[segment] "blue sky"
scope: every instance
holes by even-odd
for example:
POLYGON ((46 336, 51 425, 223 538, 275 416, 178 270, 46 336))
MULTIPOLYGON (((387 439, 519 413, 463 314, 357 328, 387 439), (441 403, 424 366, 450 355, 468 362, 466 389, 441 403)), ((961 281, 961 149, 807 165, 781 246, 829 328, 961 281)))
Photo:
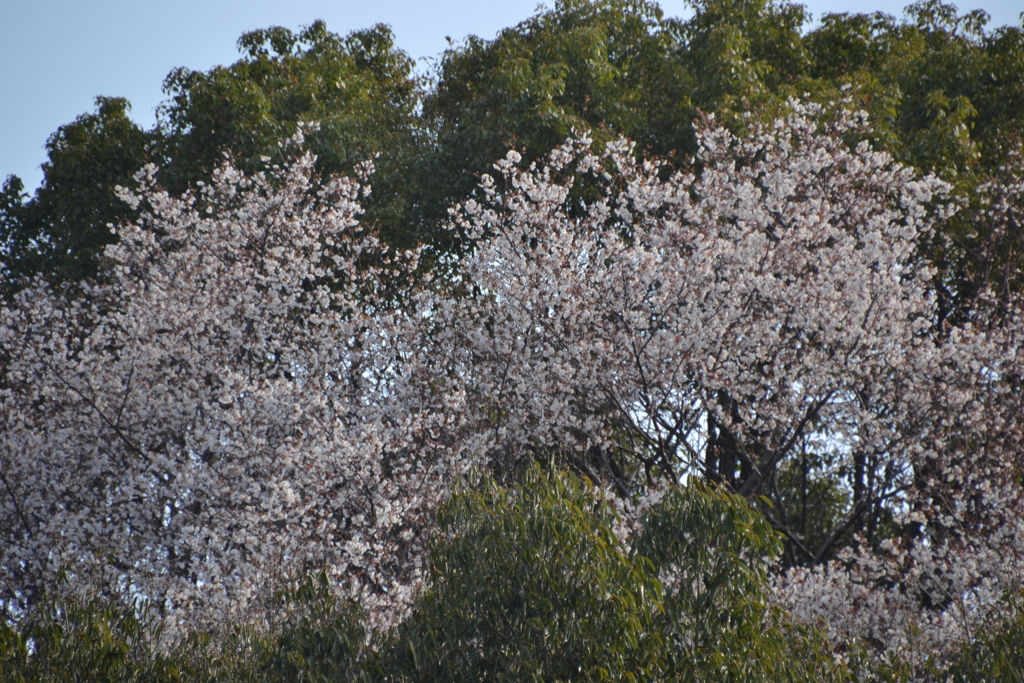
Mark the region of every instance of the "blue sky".
MULTIPOLYGON (((183 0, 156 2, 117 0, 0 0, 0 119, 0 179, 11 173, 21 176, 28 188, 35 188, 43 178, 39 166, 45 159, 44 142, 55 129, 92 109, 96 95, 127 97, 132 102, 134 119, 148 129, 155 121, 154 109, 162 100, 161 84, 168 71, 179 66, 203 70, 238 59, 235 43, 241 32, 276 25, 296 29, 322 18, 330 30, 342 34, 382 22, 392 26, 398 46, 415 58, 435 57, 446 48, 446 35, 458 41, 470 33, 487 38, 535 13, 538 0, 503 0, 497 1, 447 0, 432 2, 405 0, 183 0)), ((889 0, 810 0, 805 3, 815 17, 827 12, 866 12, 878 10, 899 15, 905 2, 889 0)), ((962 11, 982 7, 993 16, 992 25, 1019 24, 1018 14, 1024 9, 1022 0, 965 0, 958 5, 962 11)), ((686 4, 679 0, 664 0, 661 4, 668 15, 686 15, 686 4)))

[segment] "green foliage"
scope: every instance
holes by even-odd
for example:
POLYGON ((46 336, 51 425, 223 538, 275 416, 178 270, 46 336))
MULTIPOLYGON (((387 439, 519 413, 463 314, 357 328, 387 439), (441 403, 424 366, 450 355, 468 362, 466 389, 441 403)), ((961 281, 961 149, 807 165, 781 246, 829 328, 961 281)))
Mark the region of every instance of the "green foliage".
POLYGON ((339 600, 333 595, 326 574, 321 573, 280 594, 279 599, 286 608, 285 617, 275 629, 275 637, 263 649, 262 666, 271 680, 290 681, 305 683, 327 683, 331 681, 355 680, 361 664, 361 658, 366 641, 360 612, 356 606, 339 600))
POLYGON ((176 665, 182 680, 192 683, 324 683, 358 679, 366 644, 361 612, 353 605, 335 598, 323 572, 280 592, 264 614, 251 615, 250 620, 239 620, 209 632, 190 632, 176 642, 165 656, 176 665))
POLYGON ((282 162, 284 154, 278 143, 294 134, 299 122, 317 123, 319 128, 308 136, 307 147, 318 156, 317 167, 323 174, 351 174, 358 163, 376 159, 374 193, 366 203, 368 222, 378 223, 387 238, 408 245, 417 242, 416 234, 407 233, 408 204, 417 153, 419 123, 415 113, 420 100, 411 57, 394 46, 393 33, 383 24, 342 37, 327 30, 320 20, 296 34, 279 26, 246 33, 237 42, 243 58, 229 67, 216 67, 205 73, 179 67, 169 74, 163 86, 170 99, 160 108, 160 129, 168 162, 160 181, 176 193, 206 177, 228 151, 238 167, 250 173, 262 170, 267 156, 274 162, 282 162))
POLYGON ((114 196, 115 185, 130 186, 135 173, 151 159, 150 148, 154 137, 140 128, 128 117, 129 103, 122 98, 97 97, 95 113, 82 115, 73 122, 59 128, 47 141, 48 161, 43 164, 44 181, 32 200, 24 204, 20 180, 10 177, 5 184, 0 207, 0 272, 11 281, 43 273, 53 282, 73 282, 98 275, 98 257, 113 238, 108 225, 135 219, 135 211, 114 196))
POLYGON ((804 75, 810 67, 809 57, 799 32, 808 17, 803 5, 775 0, 696 0, 691 3, 695 15, 688 21, 677 24, 678 55, 680 60, 698 85, 692 97, 695 105, 705 111, 714 111, 729 119, 735 119, 737 114, 753 111, 769 103, 776 93, 793 94, 784 87, 804 75))
POLYGON ((660 676, 662 643, 656 626, 661 590, 647 560, 630 556, 612 531, 614 513, 574 477, 556 473, 547 478, 534 468, 520 487, 512 492, 486 480, 478 489, 457 494, 439 515, 439 534, 431 553, 431 586, 382 662, 391 679, 413 681, 652 680, 660 676))
POLYGON ((432 571, 430 588, 380 663, 393 681, 543 680, 820 681, 844 679, 820 637, 789 625, 780 611, 769 604, 768 567, 780 545, 769 524, 743 499, 695 482, 672 491, 642 519, 642 529, 629 550, 612 531, 618 521, 607 505, 574 476, 532 469, 512 492, 487 481, 478 489, 457 494, 438 517, 441 529, 431 555, 432 571))
MULTIPOLYGON (((786 566, 799 566, 815 561, 814 551, 824 546, 831 531, 839 526, 845 511, 849 510, 851 501, 827 454, 813 453, 804 448, 792 460, 788 461, 775 472, 767 488, 773 503, 762 507, 763 511, 776 527, 786 529, 789 535, 784 540, 783 559, 786 566)), ((868 529, 869 543, 873 540, 872 529, 868 529)), ((879 514, 873 509, 871 514, 879 514)))
POLYGON ((769 523, 744 499, 715 486, 692 481, 688 485, 668 491, 663 500, 643 517, 641 530, 633 543, 633 555, 649 558, 665 585, 660 622, 665 638, 668 679, 682 681, 824 681, 845 679, 842 670, 837 668, 822 637, 788 623, 783 612, 769 601, 769 564, 778 556, 782 544, 769 523))
POLYGON ((181 680, 179 668, 168 658, 158 653, 155 646, 160 633, 155 619, 149 619, 146 610, 138 611, 123 603, 99 598, 82 599, 72 596, 53 595, 49 597, 17 628, 0 622, 0 680, 16 683, 69 683, 74 682, 117 683, 168 682, 181 680))
POLYGON ((819 77, 865 84, 859 95, 874 115, 875 126, 891 129, 898 136, 887 147, 902 161, 955 182, 960 174, 977 172, 977 165, 991 169, 1000 162, 998 151, 1004 136, 1019 137, 1024 121, 1020 114, 1024 105, 1024 89, 1020 79, 1024 56, 1024 43, 1019 29, 1004 28, 991 35, 983 31, 981 10, 958 16, 954 7, 931 0, 911 5, 907 11, 909 22, 899 23, 885 15, 833 15, 826 17, 821 28, 807 36, 819 77), (895 109, 883 105, 889 100, 895 101, 895 109))
MULTIPOLYGON (((18 176, 8 175, 0 189, 0 277, 8 278, 12 277, 12 270, 19 269, 15 265, 16 256, 25 252, 29 241, 27 233, 23 228, 24 220, 25 204, 28 194, 24 192, 24 183, 18 176)), ((0 292, 4 287, 0 285, 0 292)))

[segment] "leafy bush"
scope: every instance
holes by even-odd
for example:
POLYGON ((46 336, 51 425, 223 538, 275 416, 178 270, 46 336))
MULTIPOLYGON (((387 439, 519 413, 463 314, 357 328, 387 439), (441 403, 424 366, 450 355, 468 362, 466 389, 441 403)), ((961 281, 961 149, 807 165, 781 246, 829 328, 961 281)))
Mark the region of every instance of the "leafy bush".
POLYGON ((692 481, 686 486, 672 489, 642 518, 642 528, 633 543, 633 555, 647 557, 664 583, 660 626, 664 632, 667 668, 673 681, 826 681, 844 678, 822 637, 812 631, 789 624, 783 611, 772 603, 769 587, 769 563, 781 553, 780 539, 768 523, 744 498, 728 493, 716 486, 692 481))
POLYGON ((646 680, 717 681, 833 680, 844 677, 818 636, 787 625, 780 610, 769 603, 767 566, 780 548, 773 531, 744 499, 695 483, 671 491, 643 519, 632 549, 615 534, 628 520, 618 519, 611 505, 570 474, 553 473, 547 476, 534 468, 518 488, 510 492, 487 480, 480 489, 458 493, 439 513, 439 535, 433 547, 431 586, 382 658, 386 679, 405 681, 646 680))
POLYGON ((439 514, 439 536, 433 547, 431 585, 411 619, 401 629, 385 664, 396 680, 497 681, 549 680, 649 680, 661 674, 660 654, 663 648, 656 624, 661 591, 648 561, 632 557, 613 532, 614 516, 609 506, 589 493, 578 479, 560 474, 545 477, 533 469, 520 489, 509 491, 488 480, 477 490, 458 493, 439 514))
POLYGON ((53 594, 41 602, 27 619, 16 627, 0 622, 0 680, 12 683, 56 683, 85 681, 103 683, 167 682, 181 680, 180 671, 172 659, 158 653, 155 647, 159 634, 158 624, 145 609, 138 610, 122 602, 93 597, 85 599, 68 595, 53 594))

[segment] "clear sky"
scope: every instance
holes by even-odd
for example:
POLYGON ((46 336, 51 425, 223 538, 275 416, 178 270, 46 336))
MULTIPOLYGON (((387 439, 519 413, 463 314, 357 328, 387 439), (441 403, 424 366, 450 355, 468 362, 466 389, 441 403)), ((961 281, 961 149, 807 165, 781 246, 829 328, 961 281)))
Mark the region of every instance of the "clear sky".
MULTIPOLYGON (((125 97, 132 103, 134 119, 148 129, 155 121, 155 108, 162 100, 161 81, 172 68, 182 66, 199 70, 237 61, 236 39, 245 31, 277 25, 296 30, 319 18, 325 20, 329 30, 342 34, 381 22, 392 26, 398 46, 417 59, 436 57, 446 48, 446 36, 457 41, 472 33, 486 39, 532 15, 538 6, 537 0, 359 0, 181 0, 154 2, 143 0, 0 0, 0 111, 0 179, 11 173, 21 176, 29 190, 35 188, 42 178, 39 166, 45 159, 44 142, 57 127, 92 109, 96 95, 125 97)), ((825 12, 867 12, 879 10, 900 16, 904 2, 900 0, 805 0, 815 19, 825 12)), ((982 7, 992 15, 991 25, 1020 24, 1018 15, 1024 8, 1023 0, 961 0, 961 11, 982 7)), ((683 0, 662 0, 661 5, 667 14, 685 16, 687 10, 683 0)))

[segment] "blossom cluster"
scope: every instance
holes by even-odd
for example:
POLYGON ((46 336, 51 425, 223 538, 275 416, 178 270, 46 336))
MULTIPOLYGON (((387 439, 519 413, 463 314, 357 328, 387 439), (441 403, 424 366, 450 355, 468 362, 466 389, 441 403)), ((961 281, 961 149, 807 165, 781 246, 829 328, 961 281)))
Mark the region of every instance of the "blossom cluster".
POLYGON ((4 357, 0 389, 0 466, 4 488, 0 510, 0 597, 11 604, 30 599, 63 571, 77 582, 147 597, 178 618, 212 618, 243 607, 280 581, 323 568, 368 604, 401 605, 424 562, 424 535, 437 499, 473 460, 442 440, 463 411, 459 394, 422 391, 408 384, 419 352, 402 333, 405 316, 382 284, 389 273, 415 268, 416 253, 392 253, 358 228, 360 183, 344 178, 317 184, 311 154, 250 178, 225 162, 210 185, 176 198, 157 187, 152 166, 139 172, 139 190, 121 195, 143 211, 139 223, 115 227, 120 241, 107 249, 107 280, 82 284, 79 291, 54 293, 41 282, 0 312, 0 341, 4 357))

